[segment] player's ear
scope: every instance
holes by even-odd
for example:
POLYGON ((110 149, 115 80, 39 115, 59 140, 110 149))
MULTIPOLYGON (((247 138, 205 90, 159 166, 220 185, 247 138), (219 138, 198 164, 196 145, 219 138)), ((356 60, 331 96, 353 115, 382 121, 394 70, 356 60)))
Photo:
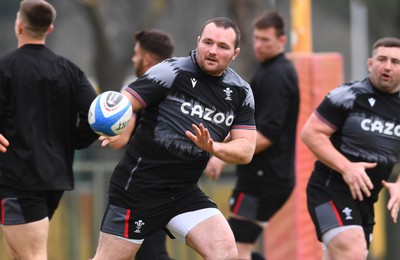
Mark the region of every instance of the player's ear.
POLYGON ((237 56, 238 56, 240 52, 240 48, 239 47, 234 50, 234 54, 232 58, 232 60, 235 60, 237 56))
POLYGON ((20 20, 16 20, 16 22, 15 26, 16 32, 18 35, 22 33, 24 29, 24 25, 23 24, 20 20))
POLYGON ((281 43, 283 47, 286 43, 287 39, 286 35, 282 35, 280 37, 279 35, 279 40, 281 43))
POLYGON ((373 61, 372 58, 368 58, 367 63, 368 71, 371 72, 371 69, 373 61))
POLYGON ((47 34, 49 34, 54 30, 54 26, 52 23, 47 31, 47 34))

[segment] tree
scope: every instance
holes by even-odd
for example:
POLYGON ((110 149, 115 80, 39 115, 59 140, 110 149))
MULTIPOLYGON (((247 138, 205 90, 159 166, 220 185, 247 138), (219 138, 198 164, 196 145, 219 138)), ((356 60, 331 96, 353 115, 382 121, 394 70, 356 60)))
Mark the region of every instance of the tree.
POLYGON ((96 0, 76 0, 75 2, 83 11, 88 22, 91 34, 93 40, 92 44, 94 49, 93 56, 93 61, 94 75, 97 81, 98 86, 101 92, 108 90, 119 90, 131 67, 131 58, 133 47, 132 39, 134 31, 140 28, 150 27, 154 26, 159 16, 163 11, 166 5, 166 0, 143 1, 137 0, 127 0, 115 2, 96 0))

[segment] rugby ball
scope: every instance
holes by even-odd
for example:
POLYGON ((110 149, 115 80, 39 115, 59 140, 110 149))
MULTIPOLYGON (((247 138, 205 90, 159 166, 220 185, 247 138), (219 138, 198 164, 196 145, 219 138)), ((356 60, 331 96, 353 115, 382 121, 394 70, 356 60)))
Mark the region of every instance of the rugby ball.
POLYGON ((100 135, 107 136, 114 136, 122 133, 127 127, 132 116, 132 106, 129 99, 126 96, 119 92, 113 91, 107 91, 98 95, 93 101, 90 106, 88 116, 88 120, 89 124, 93 131, 100 135))

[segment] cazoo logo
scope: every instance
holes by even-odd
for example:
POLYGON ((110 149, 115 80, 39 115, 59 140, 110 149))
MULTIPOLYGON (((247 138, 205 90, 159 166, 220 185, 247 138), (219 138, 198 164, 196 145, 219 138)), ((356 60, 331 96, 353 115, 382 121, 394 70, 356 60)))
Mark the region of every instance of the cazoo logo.
POLYGON ((384 122, 376 120, 377 121, 373 121, 370 119, 363 119, 361 122, 361 128, 366 131, 375 132, 376 132, 387 135, 392 136, 400 137, 400 125, 397 125, 392 122, 384 122))
POLYGON ((228 126, 232 125, 234 117, 233 115, 226 116, 224 113, 220 112, 216 112, 215 110, 208 108, 203 108, 202 106, 198 105, 192 105, 192 104, 188 102, 183 102, 180 108, 182 113, 187 114, 191 116, 197 116, 207 121, 214 122, 218 124, 224 123, 228 126))

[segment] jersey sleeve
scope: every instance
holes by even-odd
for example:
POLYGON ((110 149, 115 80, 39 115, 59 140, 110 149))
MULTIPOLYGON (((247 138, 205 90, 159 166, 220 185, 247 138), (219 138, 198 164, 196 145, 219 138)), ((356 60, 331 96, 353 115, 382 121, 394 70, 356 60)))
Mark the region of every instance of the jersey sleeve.
POLYGON ((177 72, 174 68, 173 58, 160 63, 150 68, 144 75, 140 77, 136 80, 125 87, 125 90, 131 94, 141 103, 144 108, 148 107, 150 104, 155 103, 159 101, 164 98, 166 94, 170 89, 175 78, 176 78, 177 72))
POLYGON ((344 121, 347 117, 348 112, 352 107, 356 95, 352 92, 350 87, 346 86, 341 86, 328 93, 324 99, 321 103, 317 108, 315 112, 316 116, 321 120, 327 124, 334 129, 338 129, 342 126, 344 121))
POLYGON ((256 129, 254 116, 255 106, 253 93, 251 89, 247 83, 245 90, 243 92, 243 100, 242 104, 234 121, 232 126, 232 130, 254 130, 256 129))
POLYGON ((86 148, 92 144, 98 137, 98 135, 92 131, 88 122, 88 113, 91 103, 95 99, 97 95, 94 88, 81 70, 77 69, 78 88, 77 93, 77 98, 78 122, 75 137, 75 149, 81 149, 86 148))

